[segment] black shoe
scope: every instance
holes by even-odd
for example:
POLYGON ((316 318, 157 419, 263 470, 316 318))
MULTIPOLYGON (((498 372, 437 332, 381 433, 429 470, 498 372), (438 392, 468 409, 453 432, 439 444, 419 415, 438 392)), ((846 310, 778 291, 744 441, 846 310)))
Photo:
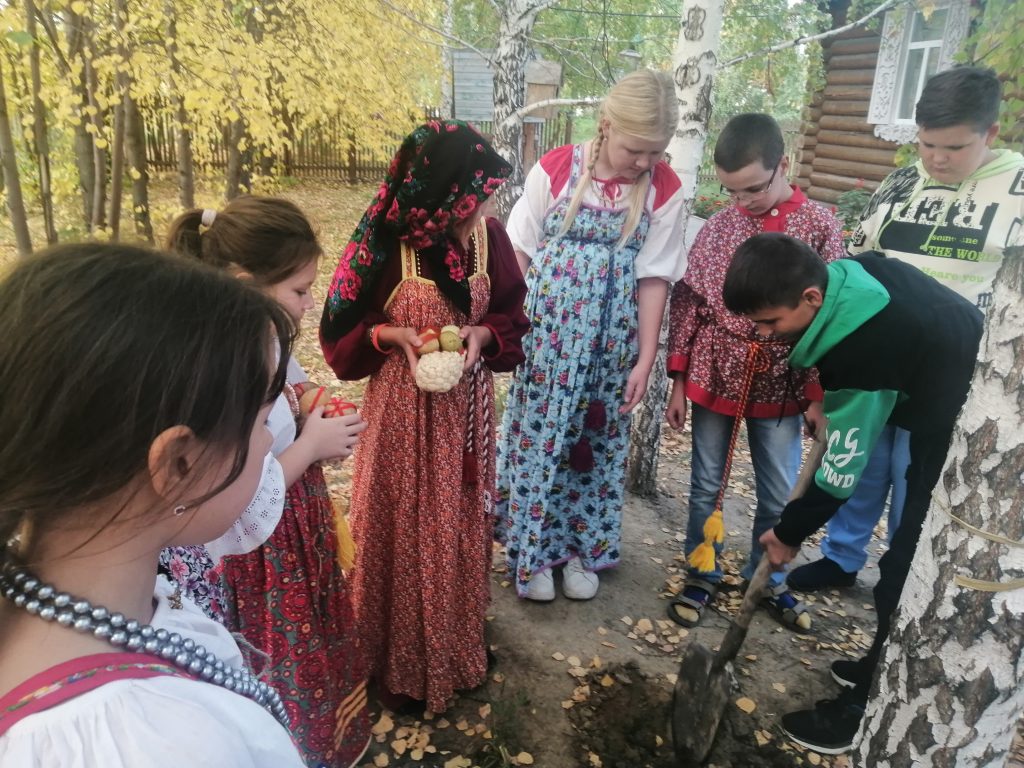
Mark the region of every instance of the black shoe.
POLYGON ((855 702, 852 696, 845 692, 836 699, 817 702, 814 709, 793 712, 782 716, 783 731, 789 739, 802 746, 818 753, 832 755, 841 754, 851 749, 865 710, 864 706, 855 702))
POLYGON ((838 564, 825 556, 816 561, 796 568, 789 572, 786 580, 791 589, 803 592, 811 592, 823 589, 839 587, 849 587, 855 585, 857 572, 849 573, 843 570, 838 564))
POLYGON ((830 669, 832 678, 841 686, 845 688, 854 688, 861 684, 866 685, 870 683, 870 675, 865 659, 855 660, 841 659, 832 663, 830 669))

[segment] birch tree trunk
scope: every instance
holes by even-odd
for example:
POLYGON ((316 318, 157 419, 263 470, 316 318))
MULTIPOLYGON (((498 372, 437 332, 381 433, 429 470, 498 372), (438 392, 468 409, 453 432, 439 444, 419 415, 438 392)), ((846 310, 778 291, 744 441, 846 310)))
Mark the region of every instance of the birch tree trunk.
MULTIPOLYGON (((685 203, 686 229, 690 229, 690 213, 697 186, 697 177, 712 110, 712 89, 717 66, 723 16, 724 0, 699 0, 684 4, 679 35, 673 57, 673 68, 680 111, 678 127, 668 149, 672 167, 682 179, 685 203)), ((655 495, 660 443, 661 425, 668 395, 664 326, 645 398, 635 411, 632 423, 626 486, 631 492, 646 496, 655 495)))
POLYGON ((958 422, 940 484, 934 495, 866 716, 854 764, 875 768, 1004 766, 1024 700, 1024 666, 1020 663, 1024 641, 1024 503, 1024 303, 1024 248, 1008 248, 996 279, 992 304, 969 397, 958 422), (994 540, 980 531, 1004 538, 994 540))
POLYGON ((0 161, 6 193, 6 203, 15 237, 19 256, 26 256, 31 253, 32 247, 18 171, 16 155, 7 107, 5 84, 3 78, 2 62, 0 62, 0 161))
POLYGON ((684 5, 680 31, 673 57, 673 69, 680 111, 679 124, 668 149, 671 159, 671 165, 682 181, 688 216, 697 188, 697 176, 706 140, 713 107, 713 86, 717 67, 725 0, 697 0, 684 5))
POLYGON ((522 120, 508 120, 512 115, 525 104, 525 69, 530 53, 528 40, 540 12, 554 4, 557 0, 505 0, 500 7, 498 42, 492 65, 494 71, 493 92, 495 130, 493 140, 494 148, 513 165, 513 174, 498 190, 495 195, 499 218, 505 222, 514 202, 522 195, 524 176, 522 165, 522 120))

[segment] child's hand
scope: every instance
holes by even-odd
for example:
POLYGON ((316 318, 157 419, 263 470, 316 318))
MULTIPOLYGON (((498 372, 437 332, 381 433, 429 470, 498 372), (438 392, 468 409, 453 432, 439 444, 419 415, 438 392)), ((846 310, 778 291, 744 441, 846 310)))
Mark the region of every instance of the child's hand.
POLYGON ((324 407, 320 406, 311 411, 305 423, 300 439, 309 441, 315 461, 331 459, 344 459, 350 457, 359 440, 359 436, 367 427, 365 420, 357 413, 330 418, 323 418, 324 407))
POLYGON ((648 381, 650 374, 650 366, 646 366, 639 364, 633 368, 628 377, 624 391, 623 399, 625 404, 619 408, 619 414, 625 414, 631 412, 640 402, 646 393, 648 381))
POLYGON ((670 396, 666 411, 666 418, 669 425, 677 430, 682 430, 685 426, 687 415, 687 404, 685 396, 685 388, 684 379, 680 376, 674 378, 670 396))
POLYGON ((775 570, 782 570, 784 566, 793 560, 799 552, 799 547, 791 547, 781 542, 774 534, 774 529, 769 529, 758 539, 764 549, 764 556, 768 557, 769 561, 775 570))
POLYGON ((378 333, 378 340, 383 346, 400 347, 406 356, 410 371, 414 378, 418 360, 417 350, 423 342, 417 329, 406 327, 395 327, 388 325, 380 329, 378 333))
POLYGON ((808 407, 804 414, 805 433, 808 437, 816 439, 821 435, 823 440, 824 431, 827 425, 827 420, 824 414, 823 403, 820 401, 812 401, 808 407))
POLYGON ((492 331, 484 326, 465 326, 460 331, 459 336, 465 341, 466 351, 463 370, 470 370, 480 358, 482 350, 491 344, 495 340, 492 331))

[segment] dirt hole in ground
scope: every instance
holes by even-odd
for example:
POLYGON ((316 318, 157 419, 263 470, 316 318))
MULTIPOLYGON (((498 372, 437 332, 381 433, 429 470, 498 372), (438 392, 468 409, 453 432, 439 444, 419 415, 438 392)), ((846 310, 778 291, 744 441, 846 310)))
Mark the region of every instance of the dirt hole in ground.
MULTIPOLYGON (((672 704, 671 693, 663 682, 648 678, 634 662, 623 665, 612 665, 593 671, 578 683, 577 693, 585 686, 589 693, 568 710, 569 718, 576 732, 580 768, 685 768, 676 763, 671 738, 670 717, 672 704)), ((758 726, 756 721, 731 706, 723 716, 712 752, 705 765, 709 768, 791 768, 798 764, 796 755, 769 744, 758 747, 754 733, 758 726)))

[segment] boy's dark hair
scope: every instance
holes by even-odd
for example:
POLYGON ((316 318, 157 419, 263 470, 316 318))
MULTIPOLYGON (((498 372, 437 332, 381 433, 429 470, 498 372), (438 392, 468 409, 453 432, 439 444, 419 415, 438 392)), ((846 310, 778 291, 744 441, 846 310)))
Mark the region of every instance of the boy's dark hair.
POLYGON ((716 143, 714 153, 714 164, 726 172, 734 172, 755 162, 761 162, 765 169, 774 168, 780 162, 785 150, 783 135, 777 121, 769 115, 761 113, 745 113, 732 117, 722 130, 716 143))
MULTIPOLYGON (((152 441, 171 426, 185 425, 207 446, 188 487, 229 460, 232 467, 219 487, 197 499, 187 488, 181 503, 191 506, 208 499, 233 482, 245 466, 251 432, 261 407, 282 390, 294 331, 286 312, 275 302, 245 282, 202 264, 149 250, 122 245, 89 243, 58 246, 21 261, 0 283, 0 488, 0 562, 7 541, 23 523, 41 535, 76 508, 116 499, 147 470, 152 441)), ((108 525, 123 513, 124 498, 102 514, 108 525)))
POLYGON ((723 297, 726 307, 735 314, 744 315, 771 307, 797 307, 804 290, 817 286, 824 292, 828 282, 827 268, 820 255, 806 243, 786 234, 772 232, 753 236, 740 245, 732 259, 724 280, 723 297))
POLYGON ((915 121, 921 127, 927 129, 938 129, 961 125, 969 125, 975 132, 984 133, 997 122, 1001 98, 1001 84, 993 69, 970 66, 958 66, 933 75, 926 83, 916 106, 915 121))
POLYGON ((215 267, 239 270, 249 273, 258 286, 271 286, 288 278, 322 253, 315 231, 303 212, 293 203, 282 198, 251 196, 239 196, 218 211, 210 227, 202 227, 203 209, 193 209, 179 216, 171 225, 166 245, 169 250, 196 258, 215 267))

